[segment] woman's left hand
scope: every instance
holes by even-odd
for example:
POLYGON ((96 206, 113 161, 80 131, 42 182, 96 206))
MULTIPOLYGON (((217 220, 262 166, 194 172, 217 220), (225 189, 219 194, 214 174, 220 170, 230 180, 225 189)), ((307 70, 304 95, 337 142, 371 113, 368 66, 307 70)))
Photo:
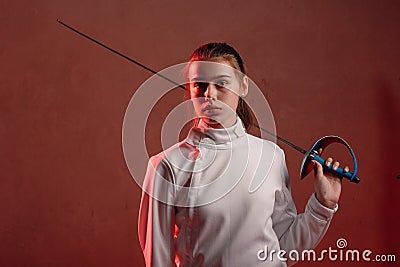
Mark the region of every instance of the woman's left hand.
MULTIPOLYGON (((316 196, 319 202, 327 208, 334 209, 339 200, 340 194, 341 194, 342 178, 339 178, 328 172, 323 170, 323 166, 319 163, 313 160, 312 163, 314 166, 314 174, 315 178, 314 181, 314 185, 316 196)), ((333 158, 329 157, 324 164, 329 167, 333 163, 332 169, 335 170, 339 167, 339 162, 337 161, 333 162, 333 158)), ((345 172, 349 172, 349 168, 347 165, 344 169, 345 172)), ((319 151, 320 153, 323 151, 319 151)))

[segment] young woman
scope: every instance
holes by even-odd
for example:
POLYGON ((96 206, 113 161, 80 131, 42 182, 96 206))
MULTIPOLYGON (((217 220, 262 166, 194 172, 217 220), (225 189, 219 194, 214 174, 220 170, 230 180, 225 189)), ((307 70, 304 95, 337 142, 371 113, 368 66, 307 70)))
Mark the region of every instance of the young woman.
MULTIPOLYGON (((185 140, 155 156, 150 158, 145 179, 146 192, 142 194, 139 218, 139 238, 147 266, 185 266, 227 266, 231 267, 256 266, 284 266, 292 264, 288 253, 293 250, 301 251, 314 248, 325 234, 337 206, 341 190, 341 180, 323 172, 322 166, 314 161, 315 191, 311 196, 303 214, 297 214, 291 195, 284 153, 278 146, 273 143, 250 135, 246 131, 251 125, 251 113, 244 99, 248 91, 248 81, 241 57, 234 48, 224 43, 208 43, 195 50, 189 61, 187 72, 188 80, 187 92, 193 104, 198 119, 185 140), (256 191, 249 190, 249 183, 261 177, 266 177, 256 191), (284 250, 286 254, 276 253, 284 250), (201 64, 206 62, 215 64, 201 64)), ((333 162, 333 169, 338 168, 339 162, 333 162)), ((332 164, 333 160, 328 158, 326 165, 332 164)))

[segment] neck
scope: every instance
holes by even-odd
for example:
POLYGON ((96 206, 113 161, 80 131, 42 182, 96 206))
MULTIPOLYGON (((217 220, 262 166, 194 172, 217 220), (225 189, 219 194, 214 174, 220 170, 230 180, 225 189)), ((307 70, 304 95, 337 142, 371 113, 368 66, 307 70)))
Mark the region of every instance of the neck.
POLYGON ((245 135, 246 132, 239 117, 237 117, 236 123, 230 127, 220 128, 215 128, 202 119, 199 122, 197 126, 191 128, 186 142, 192 145, 197 146, 206 146, 210 148, 221 149, 227 149, 231 147, 231 143, 236 140, 245 135))
POLYGON ((236 124, 237 120, 237 117, 235 116, 225 121, 223 124, 209 118, 202 118, 202 119, 206 124, 212 128, 218 129, 227 128, 231 127, 236 124))

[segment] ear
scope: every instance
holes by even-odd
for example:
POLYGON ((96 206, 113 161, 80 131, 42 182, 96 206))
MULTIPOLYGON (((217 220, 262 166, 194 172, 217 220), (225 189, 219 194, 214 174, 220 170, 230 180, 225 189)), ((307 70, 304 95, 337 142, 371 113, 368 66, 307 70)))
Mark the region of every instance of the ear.
POLYGON ((247 75, 244 75, 242 83, 241 93, 240 96, 243 97, 247 96, 248 92, 249 83, 249 79, 247 75))

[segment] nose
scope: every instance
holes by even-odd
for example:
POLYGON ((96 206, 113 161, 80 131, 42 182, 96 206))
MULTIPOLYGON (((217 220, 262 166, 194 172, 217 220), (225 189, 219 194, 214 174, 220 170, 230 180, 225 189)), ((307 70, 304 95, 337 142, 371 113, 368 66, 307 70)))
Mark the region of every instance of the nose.
POLYGON ((204 93, 204 97, 206 98, 210 98, 215 100, 217 97, 217 90, 215 86, 216 85, 212 83, 208 83, 206 91, 204 93))

